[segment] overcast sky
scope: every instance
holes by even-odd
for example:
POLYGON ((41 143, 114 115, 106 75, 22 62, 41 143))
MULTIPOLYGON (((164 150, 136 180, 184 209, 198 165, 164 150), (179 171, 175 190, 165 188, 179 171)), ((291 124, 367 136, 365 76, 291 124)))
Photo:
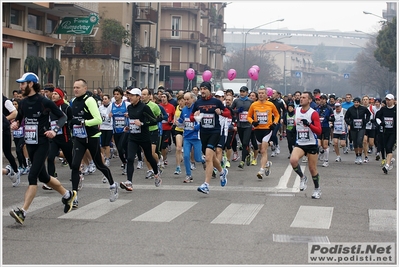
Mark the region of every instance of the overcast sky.
MULTIPOLYGON (((262 29, 274 29, 287 28, 290 30, 299 30, 312 28, 318 31, 327 30, 354 31, 355 29, 369 33, 377 32, 381 25, 378 23, 381 19, 373 15, 367 15, 362 12, 367 11, 382 17, 382 10, 386 10, 386 1, 283 1, 234 1, 225 8, 225 20, 228 28, 243 28, 250 29, 269 22, 280 19, 284 19, 284 22, 276 22, 259 28, 262 29)), ((228 4, 232 1, 226 1, 228 4)))

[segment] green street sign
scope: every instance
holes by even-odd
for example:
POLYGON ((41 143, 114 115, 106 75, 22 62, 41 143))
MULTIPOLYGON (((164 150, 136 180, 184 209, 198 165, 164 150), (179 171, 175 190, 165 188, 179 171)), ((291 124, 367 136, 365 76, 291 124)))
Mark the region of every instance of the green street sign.
POLYGON ((63 18, 61 22, 55 32, 57 34, 70 34, 89 35, 92 31, 94 26, 98 24, 99 20, 99 18, 98 14, 93 13, 86 17, 67 17, 63 18))

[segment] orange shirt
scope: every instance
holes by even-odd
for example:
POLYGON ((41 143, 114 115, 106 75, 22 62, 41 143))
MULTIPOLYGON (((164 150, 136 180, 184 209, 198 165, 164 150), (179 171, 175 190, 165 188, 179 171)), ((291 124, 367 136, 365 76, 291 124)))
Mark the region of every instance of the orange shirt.
POLYGON ((279 122, 280 116, 280 115, 276 107, 272 102, 268 101, 261 102, 259 101, 254 101, 256 102, 252 103, 249 109, 247 118, 248 122, 252 123, 254 121, 259 121, 259 125, 254 129, 269 129, 271 124, 273 123, 277 124, 279 122), (274 117, 274 122, 272 119, 272 114, 274 117))

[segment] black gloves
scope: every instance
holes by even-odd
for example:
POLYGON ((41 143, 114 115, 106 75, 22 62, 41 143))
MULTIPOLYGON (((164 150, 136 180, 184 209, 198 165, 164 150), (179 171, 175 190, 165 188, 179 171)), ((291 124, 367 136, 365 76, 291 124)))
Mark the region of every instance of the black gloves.
POLYGON ((304 125, 309 127, 310 125, 310 123, 305 119, 300 120, 302 121, 303 125, 304 125))
POLYGON ((162 116, 158 116, 157 118, 156 116, 156 121, 159 122, 163 121, 162 120, 162 116))
POLYGON ((329 117, 329 121, 331 122, 335 122, 335 116, 333 115, 329 117))
POLYGON ((272 123, 269 128, 269 129, 273 131, 275 129, 276 125, 275 123, 272 123))
POLYGON ((253 121, 252 124, 255 128, 256 127, 259 125, 259 122, 257 121, 253 121))

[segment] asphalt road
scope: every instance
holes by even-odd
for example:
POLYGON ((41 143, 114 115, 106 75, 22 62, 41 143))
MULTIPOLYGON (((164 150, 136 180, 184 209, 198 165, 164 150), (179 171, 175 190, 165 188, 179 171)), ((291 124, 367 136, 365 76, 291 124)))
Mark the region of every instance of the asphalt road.
MULTIPOLYGON (((286 141, 281 141, 281 153, 273 159, 272 174, 264 180, 258 180, 256 176, 259 166, 245 166, 244 170, 238 169, 238 162, 232 162, 226 187, 222 188, 217 178, 211 181, 209 196, 195 191, 204 179, 201 163, 193 172, 194 183, 184 184, 184 166, 182 175, 174 175, 175 166, 174 145, 168 157, 169 164, 162 175, 163 183, 158 189, 154 185, 154 180, 145 179, 146 169, 135 170, 133 181, 133 192, 120 190, 118 200, 110 204, 108 185, 102 183, 102 175, 98 170, 93 174, 85 176, 83 189, 79 193, 79 209, 64 214, 60 195, 56 192, 39 189, 36 197, 27 215, 24 226, 18 224, 7 214, 11 208, 22 205, 24 194, 28 184, 26 175, 22 176, 21 184, 13 189, 8 177, 3 177, 3 251, 2 264, 52 264, 94 265, 183 264, 255 264, 259 265, 280 264, 308 264, 308 243, 361 242, 396 242, 397 186, 397 171, 396 166, 388 175, 384 175, 374 155, 368 164, 354 165, 354 151, 342 156, 343 162, 335 162, 335 153, 330 151, 330 166, 324 169, 319 162, 320 183, 322 190, 322 198, 317 200, 311 198, 313 184, 310 179, 307 189, 301 193, 298 189, 299 179, 289 165, 286 141)), ((71 188, 69 167, 62 167, 57 159, 56 167, 59 178, 66 188, 71 188)), ((110 169, 116 182, 126 181, 126 177, 121 172, 119 158, 113 158, 110 169)), ((3 166, 7 163, 3 156, 3 166)), ((310 175, 306 167, 305 174, 310 175)))

